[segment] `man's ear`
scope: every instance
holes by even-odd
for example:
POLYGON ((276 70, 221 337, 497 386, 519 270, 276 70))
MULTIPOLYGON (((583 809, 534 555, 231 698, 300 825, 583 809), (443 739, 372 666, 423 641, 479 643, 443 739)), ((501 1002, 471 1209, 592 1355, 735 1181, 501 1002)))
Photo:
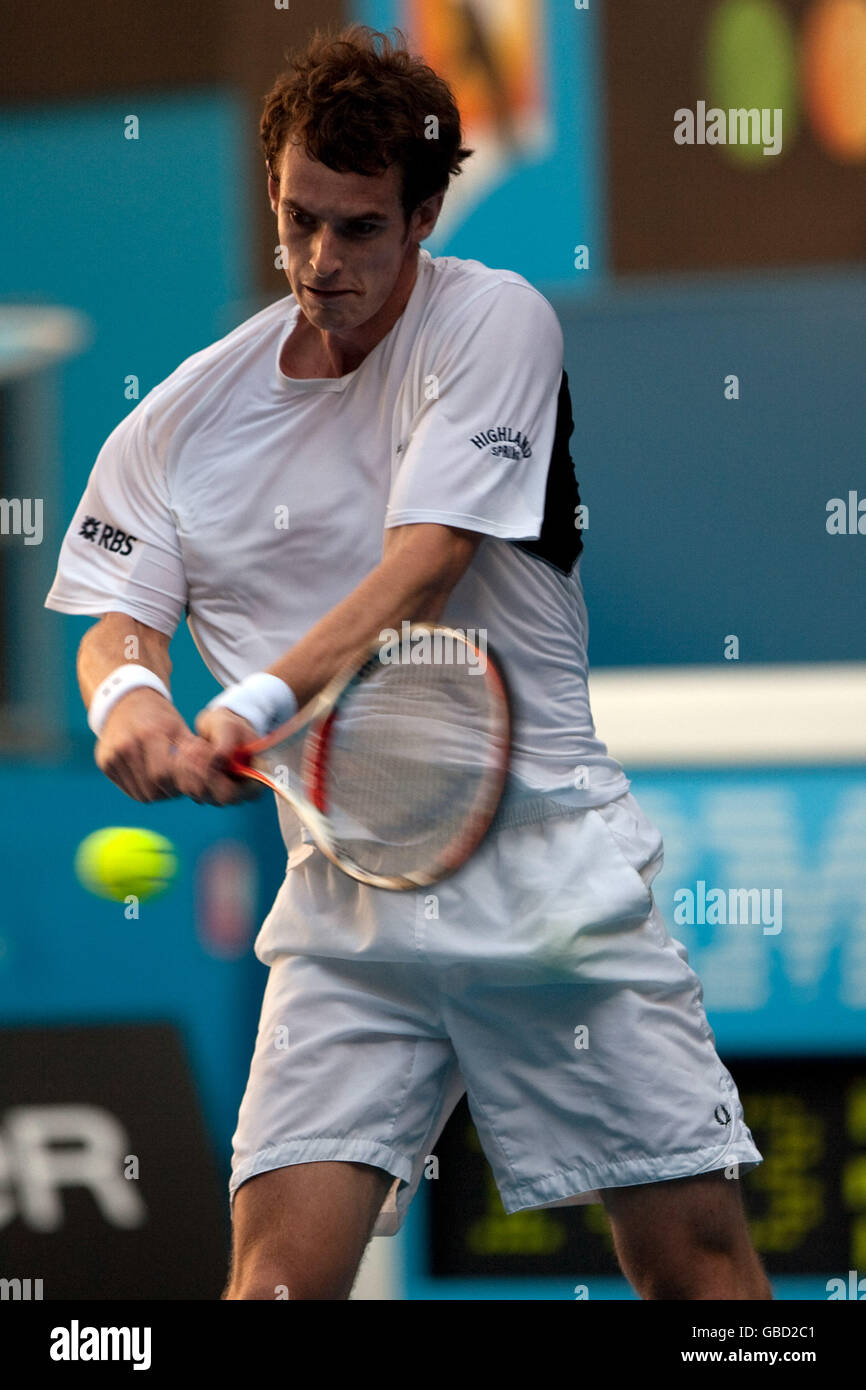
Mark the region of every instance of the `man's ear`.
POLYGON ((274 213, 277 213, 280 189, 279 181, 272 176, 270 165, 266 160, 266 168, 268 176, 268 193, 270 204, 274 213))
POLYGON ((418 205, 412 215, 410 229, 413 239, 420 241, 429 237, 434 229, 442 207, 445 194, 443 190, 428 198, 418 205))

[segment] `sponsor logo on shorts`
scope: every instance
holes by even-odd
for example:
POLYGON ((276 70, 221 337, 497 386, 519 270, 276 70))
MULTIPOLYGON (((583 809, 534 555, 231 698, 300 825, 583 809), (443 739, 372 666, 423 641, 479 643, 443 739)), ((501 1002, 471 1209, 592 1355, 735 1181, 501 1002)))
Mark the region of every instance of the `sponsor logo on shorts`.
POLYGON ((85 516, 78 533, 80 537, 109 551, 124 557, 130 555, 137 538, 110 524, 92 516, 85 516))
POLYGON ((472 437, 470 441, 480 450, 493 445, 490 451, 493 456, 502 456, 517 460, 531 457, 532 451, 529 440, 522 432, 511 427, 501 425, 481 432, 472 437))
POLYGON ((729 1109, 726 1105, 720 1104, 715 1107, 714 1113, 715 1119, 720 1125, 725 1126, 731 1123, 731 1113, 729 1109))

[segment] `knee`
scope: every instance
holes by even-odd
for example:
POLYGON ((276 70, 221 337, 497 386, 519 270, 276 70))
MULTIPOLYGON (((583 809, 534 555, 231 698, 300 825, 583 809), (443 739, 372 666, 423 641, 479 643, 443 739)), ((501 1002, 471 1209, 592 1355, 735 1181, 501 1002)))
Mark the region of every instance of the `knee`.
POLYGON ((631 1272, 631 1281, 643 1300, 768 1299, 772 1294, 759 1260, 753 1248, 735 1240, 723 1241, 715 1235, 705 1241, 696 1232, 692 1239, 673 1246, 662 1245, 651 1255, 647 1256, 631 1272))
POLYGON ((716 1173, 613 1192, 608 1200, 616 1248, 622 1271, 643 1299, 772 1299, 772 1293, 751 1240, 739 1190, 716 1173))
POLYGON ((632 1282, 642 1300, 659 1301, 685 1300, 692 1301, 714 1296, 705 1292, 709 1288, 715 1288, 720 1278, 726 1285, 729 1281, 729 1269, 717 1260, 710 1262, 704 1257, 683 1253, 679 1258, 675 1257, 650 1262, 642 1269, 633 1273, 632 1282))

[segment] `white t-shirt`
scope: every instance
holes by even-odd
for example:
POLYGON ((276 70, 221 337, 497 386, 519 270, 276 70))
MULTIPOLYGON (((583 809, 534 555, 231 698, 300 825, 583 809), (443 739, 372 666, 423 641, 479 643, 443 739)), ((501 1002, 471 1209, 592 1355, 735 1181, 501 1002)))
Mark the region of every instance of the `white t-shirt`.
MULTIPOLYGON (((195 642, 210 671, 224 686, 270 665, 364 578, 381 559, 384 527, 438 521, 486 536, 440 619, 458 628, 483 628, 508 681, 513 706, 512 794, 581 806, 603 805, 629 789, 622 770, 595 737, 587 693, 586 616, 576 557, 580 542, 570 510, 576 491, 568 449, 570 406, 562 371, 562 333, 551 305, 519 274, 421 250, 416 281, 403 314, 356 370, 336 379, 292 379, 279 370, 280 353, 300 313, 293 295, 282 298, 182 364, 136 406, 105 441, 64 541, 47 607, 78 615, 120 611, 171 636, 185 613, 195 642)), ((287 839, 293 818, 280 813, 287 839)))

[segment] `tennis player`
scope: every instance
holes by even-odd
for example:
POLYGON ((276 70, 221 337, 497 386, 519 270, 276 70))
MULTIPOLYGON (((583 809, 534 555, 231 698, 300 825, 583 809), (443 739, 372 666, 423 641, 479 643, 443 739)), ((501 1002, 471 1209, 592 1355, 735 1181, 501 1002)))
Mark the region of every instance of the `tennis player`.
POLYGON ((231 1190, 235 1248, 226 1299, 346 1299, 370 1236, 398 1230, 444 1123, 464 1090, 507 1211, 603 1201, 624 1273, 643 1299, 740 1299, 772 1297, 744 1221, 738 1177, 761 1161, 702 1007, 701 985, 655 907, 650 885, 662 862, 661 836, 631 796, 626 775, 595 735, 587 695, 587 625, 579 572, 578 494, 568 445, 573 426, 560 327, 551 306, 520 274, 422 250, 464 159, 459 114, 447 84, 396 40, 355 25, 338 36, 317 35, 268 94, 261 129, 289 294, 190 358, 134 408, 105 442, 65 539, 48 607, 100 618, 82 640, 77 667, 100 768, 132 797, 230 804, 249 793, 226 769, 231 750, 276 727, 319 690, 361 643, 406 620, 438 620, 485 633, 509 681, 515 722, 509 787, 497 823, 473 859, 433 891, 393 893, 348 879, 302 838, 294 813, 280 803, 288 871, 254 948, 270 969, 254 1056, 234 1140, 231 1190), (189 728, 171 701, 169 643, 184 613, 203 659, 224 688, 189 728))

